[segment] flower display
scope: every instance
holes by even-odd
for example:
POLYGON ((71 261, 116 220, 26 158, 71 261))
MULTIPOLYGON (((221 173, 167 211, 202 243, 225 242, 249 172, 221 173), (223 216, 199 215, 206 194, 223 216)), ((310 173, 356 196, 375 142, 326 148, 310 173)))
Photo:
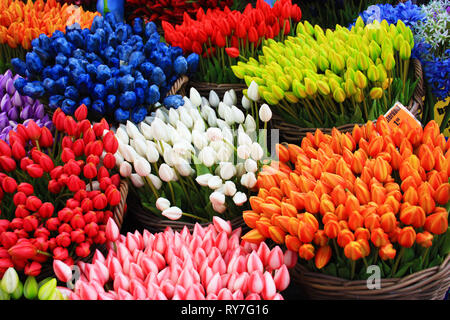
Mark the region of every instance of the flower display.
POLYGON ((184 57, 180 48, 172 47, 162 42, 153 22, 145 24, 138 17, 132 26, 122 23, 116 23, 113 13, 107 13, 105 17, 99 16, 95 17, 91 29, 82 29, 77 25, 68 27, 65 34, 57 30, 51 37, 43 35, 32 41, 33 50, 27 54, 25 60, 16 58, 11 61, 15 71, 26 78, 17 79, 14 84, 19 93, 35 98, 44 99, 52 109, 60 108, 70 116, 80 104, 87 105, 91 119, 99 119, 104 116, 118 122, 125 122, 131 120, 136 123, 141 121, 146 117, 150 107, 164 98, 179 77, 196 71, 199 57, 195 54, 184 57))
POLYGON ((12 130, 16 130, 18 124, 21 123, 26 124, 31 119, 35 121, 39 127, 45 126, 52 131, 53 125, 48 115, 44 111, 44 105, 38 101, 28 97, 20 95, 14 86, 14 82, 20 75, 13 76, 11 71, 7 70, 3 75, 0 75, 0 139, 8 142, 9 138, 8 133, 12 130))
MULTIPOLYGON (((146 230, 142 233, 136 232, 125 235, 116 235, 115 239, 109 250, 106 256, 97 251, 91 263, 78 262, 81 272, 81 276, 68 296, 71 300, 225 300, 284 300, 280 292, 288 287, 290 280, 288 268, 294 266, 297 258, 290 254, 284 254, 278 245, 271 249, 264 243, 257 245, 240 241, 241 229, 232 230, 229 222, 215 216, 214 223, 204 227, 196 224, 192 233, 185 227, 180 233, 168 228, 163 232, 152 234, 146 230)), ((71 278, 70 268, 62 262, 56 261, 54 267, 55 273, 62 282, 71 278)))
POLYGON ((174 23, 182 23, 184 14, 194 17, 199 8, 217 8, 224 9, 225 6, 229 7, 233 6, 233 3, 240 1, 226 0, 197 0, 193 1, 179 0, 170 0, 166 1, 156 0, 126 0, 125 4, 126 10, 130 12, 128 20, 132 21, 135 17, 141 17, 146 21, 153 21, 159 24, 163 21, 174 23))
POLYGON ((86 106, 79 106, 74 117, 65 115, 59 108, 55 112, 52 119, 56 129, 54 134, 45 126, 41 128, 31 119, 26 125, 19 124, 16 131, 9 131, 9 145, 0 139, 0 199, 1 203, 0 222, 0 275, 10 267, 34 277, 41 273, 42 264, 52 259, 65 261, 70 266, 75 259, 88 257, 93 246, 105 243, 105 228, 107 220, 113 215, 112 211, 119 203, 122 197, 119 191, 120 175, 114 174, 115 160, 114 155, 118 145, 116 138, 105 121, 93 124, 86 118, 87 110, 86 106))
POLYGON ((66 299, 61 292, 67 288, 57 287, 57 278, 46 278, 38 283, 35 277, 31 276, 27 276, 23 284, 21 281, 19 275, 14 268, 10 267, 6 271, 0 281, 0 300, 9 300, 11 299, 16 300, 24 298, 30 300, 38 299, 39 300, 64 300, 66 299))
POLYGON ((307 21, 297 24, 297 35, 281 42, 269 39, 262 49, 263 53, 258 59, 246 62, 241 61, 231 67, 237 78, 244 79, 249 89, 243 91, 253 102, 261 99, 270 105, 275 106, 274 110, 287 121, 302 127, 329 128, 349 123, 362 123, 368 120, 373 120, 385 113, 397 101, 408 104, 416 83, 409 78, 409 67, 411 52, 414 42, 412 32, 400 20, 396 26, 385 22, 365 25, 360 17, 355 26, 350 30, 337 25, 335 31, 328 29, 324 31, 319 25, 313 26, 307 21))
POLYGON ((301 9, 296 5, 292 5, 291 0, 285 0, 277 1, 272 8, 264 0, 257 0, 255 8, 249 3, 243 12, 231 10, 227 7, 223 9, 211 9, 204 12, 203 9, 199 9, 194 20, 186 14, 182 24, 174 26, 166 21, 162 23, 165 39, 171 45, 181 47, 185 53, 195 52, 201 56, 198 77, 201 81, 220 83, 231 83, 239 81, 233 75, 230 67, 240 55, 246 59, 258 57, 264 39, 273 39, 282 40, 294 32, 296 23, 301 20, 301 9))
MULTIPOLYGON (((182 97, 183 105, 177 108, 159 108, 153 116, 136 125, 130 122, 117 128, 115 134, 119 142, 118 151, 115 156, 122 177, 130 179, 136 190, 143 206, 155 214, 162 215, 171 220, 178 220, 184 216, 183 220, 210 221, 219 213, 227 219, 238 217, 248 204, 248 194, 256 185, 256 175, 264 160, 264 137, 259 131, 254 117, 235 107, 236 95, 233 90, 226 92, 222 102, 214 91, 210 92, 209 99, 201 96, 195 88, 191 88, 189 97, 182 97)), ((269 121, 267 115, 264 120, 269 121)))
POLYGON ((303 264, 312 270, 349 279, 368 277, 365 266, 377 264, 380 268, 382 277, 395 278, 440 264, 449 252, 448 240, 450 233, 448 226, 450 187, 450 144, 439 131, 436 122, 431 121, 423 129, 419 126, 412 127, 406 122, 392 128, 384 117, 380 115, 375 124, 369 120, 363 127, 355 125, 352 133, 342 133, 334 128, 331 135, 322 133, 319 129, 302 139, 301 145, 278 145, 277 152, 279 162, 263 168, 257 179, 258 195, 250 198, 252 210, 243 213, 244 222, 253 229, 243 236, 244 240, 259 243, 269 238, 293 252, 297 252, 303 264))
POLYGON ((64 32, 66 27, 71 25, 77 23, 83 28, 89 28, 95 16, 100 15, 97 13, 85 11, 81 8, 71 5, 62 5, 54 0, 50 0, 45 2, 43 0, 31 1, 5 0, 0 2, 0 73, 11 67, 10 60, 15 57, 24 58, 27 51, 31 49, 31 41, 36 38, 41 34, 50 35, 57 30, 64 32))

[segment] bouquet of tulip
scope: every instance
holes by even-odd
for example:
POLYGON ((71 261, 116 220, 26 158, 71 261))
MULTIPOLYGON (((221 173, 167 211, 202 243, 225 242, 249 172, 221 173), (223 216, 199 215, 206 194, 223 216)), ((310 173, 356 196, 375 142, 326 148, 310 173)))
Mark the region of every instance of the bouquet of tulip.
POLYGON ((186 14, 181 25, 174 26, 166 22, 162 23, 165 39, 171 45, 181 47, 185 53, 195 52, 200 55, 200 72, 196 74, 199 81, 218 83, 234 83, 238 82, 230 68, 239 56, 246 59, 257 57, 260 52, 264 39, 273 39, 282 40, 295 31, 295 23, 301 20, 301 9, 296 5, 292 5, 291 0, 285 0, 277 1, 272 8, 264 0, 257 0, 255 9, 249 3, 242 13, 236 10, 231 11, 227 6, 224 10, 218 9, 209 10, 205 13, 202 9, 198 9, 195 21, 186 14))
POLYGON ((164 1, 158 0, 126 0, 125 5, 126 11, 130 12, 127 20, 132 21, 135 17, 140 17, 147 21, 153 21, 159 24, 163 21, 165 21, 178 24, 183 22, 184 14, 194 17, 199 8, 212 8, 210 9, 218 8, 222 9, 226 6, 230 7, 241 1, 225 0, 195 0, 191 1, 181 0, 168 0, 164 1))
POLYGON ((57 278, 46 278, 38 283, 34 276, 27 276, 23 284, 21 281, 19 275, 14 268, 10 267, 6 271, 0 281, 0 300, 10 300, 11 298, 15 300, 21 299, 36 300, 34 299, 43 300, 64 300, 66 299, 61 292, 65 289, 57 286, 57 278))
POLYGON ((0 238, 0 274, 10 267, 33 276, 40 274, 42 264, 50 258, 64 261, 68 264, 73 264, 73 258, 85 258, 90 254, 91 246, 105 243, 105 222, 113 215, 112 210, 120 203, 121 195, 118 189, 120 181, 120 174, 114 174, 115 160, 114 154, 118 146, 117 140, 105 120, 92 126, 90 121, 86 119, 87 109, 84 105, 77 109, 75 117, 67 116, 59 109, 52 115, 56 131, 53 135, 47 127, 39 128, 32 119, 25 125, 19 124, 16 131, 9 131, 10 146, 0 139, 0 199, 1 203, 0 238))
MULTIPOLYGON (((142 234, 137 231, 126 235, 119 235, 119 231, 111 219, 107 226, 107 238, 110 242, 110 248, 106 257, 97 250, 90 264, 82 262, 77 263, 82 275, 75 283, 73 291, 65 290, 70 300, 245 300, 283 300, 281 292, 288 287, 290 280, 288 268, 295 265, 297 257, 288 252, 284 254, 278 245, 271 249, 264 243, 256 245, 240 240, 241 229, 232 230, 230 223, 216 216, 213 223, 203 228, 197 223, 192 233, 185 227, 180 233, 168 228, 163 232, 153 234, 145 230, 142 234)), ((59 280, 66 282, 72 278, 71 268, 63 262, 54 261, 54 270, 59 280)))
POLYGON ((276 111, 287 121, 301 127, 328 128, 349 123, 362 123, 368 120, 372 120, 383 114, 398 100, 407 106, 417 81, 413 82, 408 78, 411 48, 414 44, 412 32, 400 20, 396 26, 385 22, 365 25, 360 17, 355 25, 350 31, 337 25, 335 32, 328 29, 324 32, 318 25, 313 27, 308 21, 297 24, 297 36, 289 38, 282 43, 269 39, 263 49, 263 53, 258 59, 246 62, 239 61, 232 69, 237 78, 244 79, 249 88, 245 93, 257 90, 257 94, 250 93, 257 98, 261 98, 270 105, 276 106, 276 111))
POLYGON ((370 121, 363 127, 356 125, 351 133, 342 133, 334 128, 331 135, 324 134, 319 130, 302 139, 301 146, 291 144, 287 146, 279 145, 277 151, 279 159, 278 168, 266 165, 258 177, 259 196, 249 198, 252 210, 243 213, 244 221, 253 229, 243 236, 244 240, 258 243, 269 237, 277 244, 285 244, 288 249, 299 254, 302 262, 312 271, 317 271, 347 279, 367 278, 366 268, 370 265, 379 265, 382 277, 397 278, 427 268, 439 265, 450 252, 450 231, 448 227, 448 218, 450 190, 450 142, 447 142, 434 121, 429 122, 424 128, 417 126, 413 128, 403 121, 400 127, 391 128, 384 117, 380 115, 375 125, 370 121))
MULTIPOLYGON (((158 108, 154 117, 150 117, 136 126, 130 122, 117 128, 115 133, 119 143, 118 151, 115 156, 122 176, 129 178, 134 186, 143 206, 158 216, 162 215, 171 220, 177 220, 185 216, 185 220, 190 220, 208 222, 219 213, 227 219, 238 217, 247 205, 247 200, 251 190, 256 185, 256 175, 263 162, 264 153, 263 134, 259 134, 255 119, 249 113, 246 117, 241 109, 235 108, 236 96, 233 89, 226 93, 222 103, 213 90, 210 94, 209 100, 199 95, 195 88, 191 88, 190 97, 181 98, 184 104, 176 109, 158 108)), ((269 119, 266 109, 262 108, 261 118, 266 124, 269 119)))
POLYGON ((129 119, 135 122, 141 122, 147 115, 148 109, 165 96, 179 77, 196 71, 198 63, 198 55, 192 54, 185 59, 180 48, 172 47, 160 41, 160 36, 156 30, 156 25, 151 22, 144 25, 141 19, 136 19, 133 26, 116 22, 113 13, 107 13, 105 17, 99 16, 95 17, 91 29, 82 29, 76 25, 66 29, 66 34, 57 31, 50 37, 43 35, 32 41, 34 51, 27 53, 25 60, 15 59, 11 60, 15 71, 27 79, 20 78, 13 83, 21 94, 48 101, 49 108, 55 109, 59 107, 67 114, 72 115, 77 107, 82 103, 88 107, 91 119, 99 119, 105 116, 118 122, 124 122, 129 119))
POLYGON ((39 127, 45 126, 52 131, 53 126, 48 116, 44 111, 44 106, 38 101, 26 96, 21 96, 16 90, 14 86, 14 81, 20 76, 18 75, 12 77, 12 72, 8 70, 2 75, 0 75, 0 139, 8 142, 8 135, 9 131, 16 130, 18 123, 26 124, 30 119, 34 120, 39 127))
POLYGON ((10 62, 12 58, 17 57, 24 59, 27 51, 31 49, 31 41, 36 38, 41 34, 51 35, 56 30, 64 31, 66 26, 77 23, 83 28, 88 28, 92 25, 93 18, 100 14, 85 11, 81 8, 71 5, 62 5, 53 0, 45 1, 41 0, 24 2, 16 0, 5 0, 0 2, 0 73, 11 67, 10 62))

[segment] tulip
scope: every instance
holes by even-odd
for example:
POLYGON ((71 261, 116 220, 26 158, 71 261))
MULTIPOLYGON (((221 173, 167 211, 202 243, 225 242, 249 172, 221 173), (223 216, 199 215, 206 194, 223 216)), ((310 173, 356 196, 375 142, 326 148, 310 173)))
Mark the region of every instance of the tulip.
POLYGON ((433 234, 438 234, 436 235, 442 234, 446 232, 448 228, 448 213, 446 213, 445 209, 443 210, 436 208, 435 211, 426 218, 424 226, 425 230, 432 233, 433 234))
POLYGON ((31 300, 35 298, 38 294, 38 284, 34 276, 28 276, 24 284, 23 293, 24 297, 27 299, 31 300))
POLYGON ((162 210, 162 215, 163 215, 169 219, 172 220, 177 220, 181 218, 182 214, 183 214, 181 209, 177 207, 171 207, 167 209, 166 208, 163 212, 162 210))
POLYGON ((19 278, 17 273, 14 268, 10 267, 11 268, 8 268, 4 274, 0 284, 3 291, 8 294, 13 294, 14 292, 17 288, 19 284, 19 278))
MULTIPOLYGON (((260 107, 259 112, 259 116, 261 120, 262 121, 266 123, 272 118, 272 113, 269 106, 266 104, 264 104, 260 107)), ((257 101, 256 99, 255 101, 257 101)), ((250 91, 250 88, 249 89, 250 91)))
POLYGON ((260 97, 260 95, 258 89, 258 84, 254 81, 252 81, 249 86, 248 90, 247 91, 247 97, 251 100, 255 102, 259 101, 260 97))
POLYGON ((162 197, 159 197, 156 202, 156 207, 159 209, 157 210, 163 211, 170 208, 170 201, 162 197))
POLYGON ((401 230, 398 237, 398 242, 402 247, 409 248, 413 245, 416 239, 416 234, 415 230, 411 227, 405 227, 401 229, 401 230))

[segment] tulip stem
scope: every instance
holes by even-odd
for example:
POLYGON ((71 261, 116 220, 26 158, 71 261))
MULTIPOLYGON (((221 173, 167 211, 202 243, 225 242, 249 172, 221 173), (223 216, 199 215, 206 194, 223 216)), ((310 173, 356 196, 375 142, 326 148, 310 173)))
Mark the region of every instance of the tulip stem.
POLYGON ((39 150, 37 151, 41 151, 39 143, 37 138, 35 141, 37 149, 39 150))
POLYGON ((40 254, 50 257, 51 257, 53 256, 49 253, 44 251, 38 250, 37 249, 37 253, 40 254))
POLYGON ((204 222, 209 222, 209 220, 195 215, 183 212, 182 211, 182 215, 187 216, 192 218, 197 219, 204 222))
POLYGON ((353 260, 351 262, 351 275, 350 280, 353 280, 355 274, 355 270, 356 262, 357 261, 353 260))
POLYGON ((188 196, 189 194, 185 186, 182 178, 179 174, 177 170, 175 170, 175 172, 177 176, 184 193, 185 194, 190 207, 193 213, 194 211, 195 213, 194 207, 189 196, 188 196))
POLYGON ((155 188, 155 187, 149 178, 146 176, 145 178, 147 182, 150 187, 156 198, 157 200, 159 197, 158 193, 155 188))
POLYGON ((171 193, 172 200, 173 202, 171 203, 175 203, 176 201, 175 202, 175 197, 173 189, 171 182, 172 181, 168 181, 168 185, 171 193))
POLYGON ((399 263, 403 256, 405 251, 405 247, 402 247, 399 254, 396 259, 395 263, 392 269, 391 275, 391 279, 394 276, 397 270, 399 263))
POLYGON ((336 238, 333 238, 332 241, 333 245, 337 255, 338 259, 340 259, 340 253, 338 249, 337 243, 336 242, 336 238))

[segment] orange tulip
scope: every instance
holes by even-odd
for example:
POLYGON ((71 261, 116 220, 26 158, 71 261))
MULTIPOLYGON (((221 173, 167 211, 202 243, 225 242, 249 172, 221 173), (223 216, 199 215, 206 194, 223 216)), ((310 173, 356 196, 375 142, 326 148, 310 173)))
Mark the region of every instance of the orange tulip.
POLYGON ((295 217, 290 217, 289 220, 288 231, 291 235, 296 236, 298 235, 299 220, 295 217))
POLYGON ((433 197, 436 202, 441 205, 445 205, 449 202, 450 198, 450 184, 448 183, 443 183, 438 187, 434 193, 433 197))
POLYGON ((355 151, 352 163, 351 162, 351 167, 352 171, 356 174, 361 174, 365 163, 367 159, 367 155, 363 149, 359 149, 355 151))
POLYGON ((372 185, 371 188, 371 197, 372 201, 373 201, 379 205, 382 205, 384 202, 385 204, 386 197, 386 193, 384 188, 380 186, 376 185, 372 185))
POLYGON ((304 148, 302 148, 294 144, 288 144, 287 147, 289 154, 289 159, 291 163, 295 164, 299 155, 305 155, 304 148))
POLYGON ((383 137, 381 136, 375 136, 374 138, 370 140, 368 147, 368 156, 369 154, 372 158, 376 158, 376 157, 383 149, 383 137))
POLYGON ((351 213, 355 211, 358 212, 359 212, 360 208, 360 203, 358 199, 353 194, 349 193, 347 193, 347 198, 345 204, 345 206, 346 216, 350 216, 351 213))
POLYGON ((313 227, 310 223, 306 223, 302 221, 299 222, 298 231, 298 237, 301 242, 305 243, 309 243, 313 241, 314 235, 315 232, 313 227))
POLYGON ((371 199, 370 198, 370 193, 367 185, 362 179, 358 178, 355 180, 354 191, 356 196, 360 203, 360 204, 364 205, 368 203, 371 199))
POLYGON ((327 245, 319 248, 315 256, 315 264, 318 269, 320 269, 326 266, 331 258, 332 252, 331 246, 327 245))
POLYGON ((329 220, 324 226, 324 230, 325 234, 328 238, 333 239, 337 237, 339 233, 340 229, 340 227, 337 221, 331 220, 329 220))
POLYGON ((429 188, 424 187, 418 189, 419 204, 421 208, 422 207, 426 214, 432 213, 436 206, 436 204, 432 195, 432 193, 429 188))
POLYGON ((325 225, 327 222, 332 220, 337 222, 339 221, 338 217, 333 213, 329 212, 327 213, 325 213, 322 219, 322 223, 325 225))
POLYGON ((429 146, 423 143, 420 147, 419 152, 420 164, 425 170, 429 171, 433 169, 435 165, 435 158, 429 146))
POLYGON ((335 173, 336 171, 336 167, 337 163, 336 159, 332 158, 330 158, 324 163, 323 167, 323 171, 326 172, 331 173, 335 173))
POLYGON ((381 247, 388 243, 389 241, 388 235, 384 232, 382 228, 376 228, 371 231, 371 242, 377 247, 381 247))
POLYGON ((389 174, 390 166, 388 162, 380 157, 377 157, 375 161, 374 169, 373 170, 374 176, 377 180, 381 182, 385 182, 387 179, 389 174))
POLYGON ((371 180, 373 176, 373 172, 369 167, 365 166, 362 171, 360 178, 366 185, 369 185, 371 180))
POLYGON ((261 202, 260 207, 262 211, 262 214, 268 217, 270 217, 274 214, 281 214, 281 210, 280 206, 277 205, 272 203, 262 203, 261 202))
POLYGON ((364 137, 364 130, 359 126, 355 124, 352 131, 352 136, 355 142, 355 143, 359 143, 360 139, 364 137))
POLYGON ((332 200, 335 206, 337 206, 340 204, 345 204, 347 196, 345 191, 342 185, 337 185, 333 190, 331 193, 332 200))
POLYGON ((334 203, 330 200, 323 197, 324 195, 321 198, 320 202, 320 206, 319 210, 322 216, 326 214, 328 212, 334 213, 335 212, 335 208, 334 203))
POLYGON ((425 232, 417 233, 416 238, 416 242, 423 247, 428 248, 432 246, 433 236, 432 234, 427 231, 423 231, 425 232))
POLYGON ((299 257, 308 261, 312 259, 313 258, 315 254, 315 250, 313 245, 311 244, 305 244, 301 245, 298 252, 299 252, 299 257))
POLYGON ((324 230, 318 230, 315 234, 314 236, 313 243, 321 247, 326 245, 328 241, 328 238, 324 230))
POLYGON ((425 212, 421 207, 412 205, 401 210, 400 215, 400 219, 403 223, 407 225, 411 225, 416 228, 419 228, 423 226, 425 222, 426 216, 425 217, 425 212))
POLYGON ((285 203, 287 202, 282 202, 281 205, 281 215, 283 216, 292 217, 296 217, 297 215, 297 210, 295 206, 291 204, 285 203))
POLYGON ((272 187, 269 191, 270 196, 271 196, 281 201, 282 199, 285 195, 281 189, 277 187, 272 187))
POLYGON ((319 198, 316 193, 310 191, 306 193, 305 198, 305 209, 309 212, 314 214, 319 212, 320 206, 320 202, 319 198))
POLYGON ((272 225, 280 227, 284 232, 289 232, 289 217, 287 216, 273 216, 272 219, 272 225))
POLYGON ((319 179, 322 173, 323 167, 322 169, 322 165, 320 161, 316 159, 311 159, 311 165, 312 175, 317 179, 319 179))
POLYGON ((290 196, 291 201, 292 199, 292 204, 294 205, 297 210, 303 210, 305 207, 305 193, 295 192, 297 191, 291 191, 290 196))
POLYGON ((256 229, 258 230, 260 234, 264 236, 266 238, 270 238, 269 227, 272 226, 270 220, 262 218, 260 218, 255 224, 256 229))
POLYGON ((361 258, 362 258, 362 252, 360 244, 356 241, 351 241, 346 245, 344 249, 344 253, 347 258, 352 260, 355 261, 361 258))
POLYGON ((257 198, 258 197, 263 200, 267 198, 270 194, 270 193, 267 189, 263 188, 260 188, 258 192, 257 198))
POLYGON ((337 163, 336 168, 336 173, 342 177, 343 177, 346 182, 347 182, 347 186, 349 186, 353 185, 356 179, 356 178, 353 173, 349 166, 344 160, 342 157, 337 163))
POLYGON ((426 140, 427 137, 430 137, 431 141, 433 141, 433 143, 440 133, 440 129, 438 123, 437 125, 436 121, 432 120, 433 121, 429 121, 425 126, 423 130, 423 140, 426 140))
POLYGON ((361 227, 359 228, 357 228, 354 233, 356 240, 358 240, 363 239, 368 241, 370 238, 370 233, 368 229, 361 227))
POLYGON ((406 139, 405 139, 401 141, 399 148, 400 153, 404 159, 407 159, 409 156, 413 154, 413 147, 410 141, 406 139))
POLYGON ((387 212, 380 217, 380 225, 384 232, 389 233, 395 230, 395 228, 397 225, 397 220, 393 212, 387 212))
POLYGON ((286 235, 285 233, 280 227, 276 226, 270 226, 268 229, 270 237, 274 242, 278 244, 282 244, 284 243, 285 235, 286 235))
POLYGON ((341 230, 347 229, 345 230, 350 230, 350 229, 346 220, 341 220, 339 221, 338 222, 341 230))
POLYGON ((411 205, 415 205, 418 203, 419 197, 415 188, 413 187, 409 187, 405 192, 403 196, 404 203, 405 202, 407 202, 411 204, 411 205))
POLYGON ((392 243, 388 243, 379 249, 379 255, 382 260, 394 259, 396 254, 396 250, 393 247, 392 243))
POLYGON ((448 228, 448 213, 445 208, 440 207, 436 207, 433 213, 429 215, 426 219, 424 226, 425 230, 437 235, 442 234, 446 232, 448 228))
POLYGON ((260 205, 264 203, 264 200, 258 196, 251 196, 249 199, 250 204, 253 211, 257 213, 261 213, 262 211, 260 205))
POLYGON ((345 188, 347 183, 343 177, 339 175, 327 172, 323 172, 321 175, 320 179, 324 184, 333 189, 338 185, 340 185, 345 188))
POLYGON ((402 228, 398 236, 398 238, 397 240, 400 245, 404 247, 409 248, 413 245, 416 239, 416 233, 414 229, 411 227, 410 226, 402 228))
POLYGON ((289 161, 289 151, 287 147, 282 144, 276 144, 276 154, 280 162, 285 162, 289 161))
POLYGON ((368 154, 369 147, 369 143, 365 138, 361 138, 359 142, 359 149, 363 150, 368 154))
POLYGON ((354 149, 355 151, 356 143, 352 136, 349 132, 345 132, 347 133, 341 135, 341 145, 343 149, 346 148, 351 152, 353 152, 354 149))
POLYGON ((260 215, 252 211, 244 211, 243 214, 243 219, 244 221, 247 225, 248 226, 253 229, 256 228, 256 222, 260 219, 260 215))
POLYGON ((376 228, 379 228, 380 226, 380 218, 377 214, 373 213, 366 216, 364 222, 364 226, 371 231, 376 228))
POLYGON ((285 244, 287 249, 296 252, 298 252, 302 244, 298 238, 298 237, 288 234, 286 234, 285 237, 285 244))
MULTIPOLYGON (((284 179, 280 181, 280 188, 283 194, 286 195, 290 195, 290 192, 293 191, 299 191, 299 190, 295 184, 295 183, 288 179, 284 179)), ((274 188, 270 189, 271 190, 274 188)))
POLYGON ((342 204, 341 204, 336 207, 335 214, 337 217, 339 221, 344 221, 348 219, 348 215, 346 209, 345 211, 345 206, 342 204))
POLYGON ((256 229, 252 229, 243 236, 242 235, 241 239, 248 242, 253 243, 259 244, 261 242, 265 240, 265 237, 256 229))
POLYGON ((401 228, 397 226, 390 234, 389 232, 389 237, 390 241, 394 243, 398 241, 398 237, 401 231, 401 228))
POLYGON ((338 234, 337 241, 338 245, 343 248, 350 242, 355 240, 355 236, 354 235, 350 230, 346 229, 342 230, 340 230, 338 234))
POLYGON ((421 126, 413 126, 415 127, 408 131, 407 130, 406 135, 408 139, 414 147, 416 147, 420 144, 421 140, 422 142, 423 130, 421 126))
POLYGON ((366 133, 366 137, 370 137, 376 130, 376 128, 373 122, 374 121, 368 120, 364 127, 366 133))

